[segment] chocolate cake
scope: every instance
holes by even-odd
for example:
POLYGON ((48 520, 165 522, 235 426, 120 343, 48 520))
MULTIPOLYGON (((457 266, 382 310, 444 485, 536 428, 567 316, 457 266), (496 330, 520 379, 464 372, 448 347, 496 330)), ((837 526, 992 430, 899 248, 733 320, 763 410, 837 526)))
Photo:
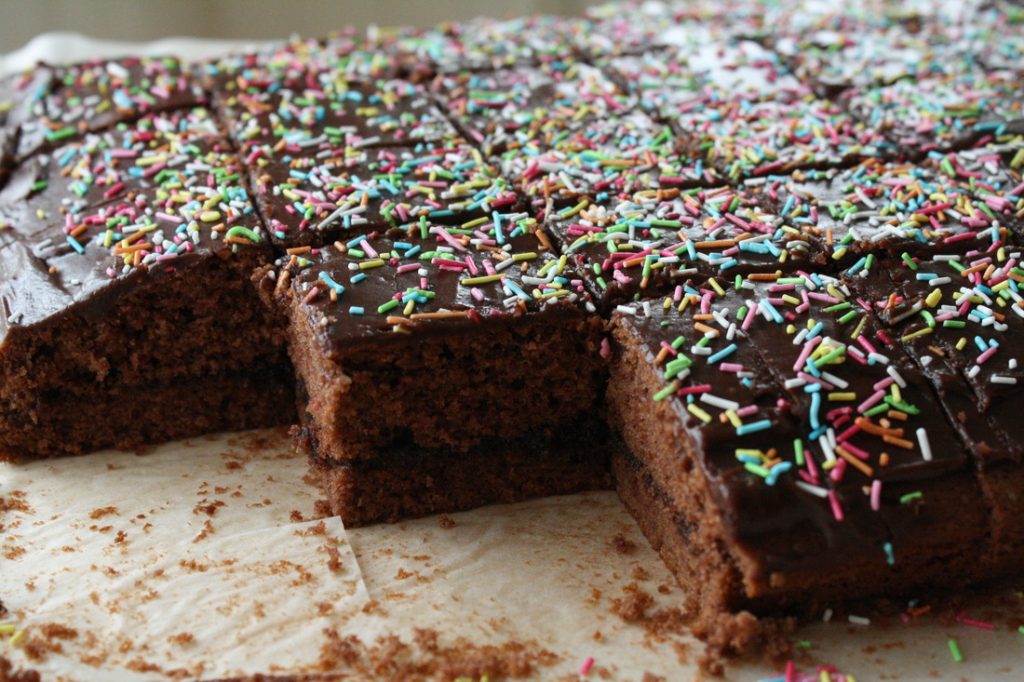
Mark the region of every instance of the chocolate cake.
POLYGON ((1024 434, 1016 414, 1022 377, 1017 339, 1024 321, 1024 125, 1020 11, 1004 1, 830 9, 822 3, 623 3, 591 9, 585 18, 482 19, 424 29, 349 29, 192 65, 167 57, 39 66, 0 83, 0 456, 12 460, 133 446, 218 430, 291 423, 333 512, 351 526, 613 485, 684 588, 695 631, 720 653, 746 655, 774 646, 774 617, 807 617, 849 600, 951 589, 1020 572, 1024 537, 1024 434))

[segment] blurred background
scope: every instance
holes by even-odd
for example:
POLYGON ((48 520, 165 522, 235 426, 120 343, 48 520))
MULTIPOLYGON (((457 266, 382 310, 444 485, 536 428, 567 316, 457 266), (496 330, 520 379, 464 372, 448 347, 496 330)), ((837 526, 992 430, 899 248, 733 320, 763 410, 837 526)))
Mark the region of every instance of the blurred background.
POLYGON ((285 38, 291 35, 318 36, 347 24, 364 27, 370 24, 429 26, 442 21, 467 19, 476 16, 507 18, 537 13, 578 15, 589 5, 598 4, 593 0, 378 0, 163 0, 0 0, 0 54, 16 50, 42 32, 72 31, 96 38, 136 42, 175 36, 238 40, 261 40, 285 38))

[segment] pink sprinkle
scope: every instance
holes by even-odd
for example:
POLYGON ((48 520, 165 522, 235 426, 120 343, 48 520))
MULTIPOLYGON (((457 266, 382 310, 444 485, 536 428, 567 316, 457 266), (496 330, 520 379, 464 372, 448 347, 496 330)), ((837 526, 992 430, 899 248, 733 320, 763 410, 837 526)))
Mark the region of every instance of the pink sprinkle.
POLYGON ((751 306, 741 325, 741 329, 745 331, 749 329, 752 324, 755 317, 758 311, 759 305, 756 301, 751 306))
POLYGON ((581 665, 579 669, 579 673, 580 677, 587 677, 594 663, 594 659, 592 657, 588 657, 581 665))
POLYGON ((758 405, 751 404, 738 409, 736 412, 739 417, 744 418, 751 415, 756 414, 759 410, 758 405))
POLYGON ((360 240, 360 245, 363 249, 371 258, 375 258, 379 256, 378 252, 372 248, 372 247, 366 239, 360 240))
POLYGON ((816 346, 822 342, 823 338, 820 336, 816 336, 815 338, 805 343, 801 351, 801 352, 793 366, 793 371, 797 371, 801 369, 816 346))
POLYGON ((976 359, 976 364, 981 365, 994 355, 998 350, 998 346, 991 346, 979 355, 976 359))
MULTIPOLYGON (((828 497, 833 514, 837 522, 842 522, 844 519, 844 514, 837 496, 834 490, 828 490, 828 497)), ((841 462, 845 462, 845 460, 840 460, 841 462)))
MULTIPOLYGON (((611 356, 611 350, 610 343, 609 339, 606 337, 602 339, 600 350, 600 356, 604 359, 608 360, 611 356)), ((477 289, 473 289, 474 291, 477 289)))
POLYGON ((838 459, 829 474, 829 478, 834 482, 840 482, 843 480, 848 463, 845 459, 838 459))
POLYGON ((872 481, 870 495, 870 503, 872 511, 880 511, 880 500, 882 485, 881 481, 877 479, 872 481))
POLYGON ((885 391, 879 390, 856 407, 858 412, 863 413, 884 399, 885 391))
POLYGON ((104 194, 104 199, 109 199, 115 196, 123 190, 125 186, 123 182, 118 182, 107 190, 104 194))
POLYGON ((700 384, 681 388, 676 392, 678 396, 683 396, 693 394, 705 393, 711 390, 711 384, 700 384))
POLYGON ((957 621, 965 625, 991 631, 995 629, 994 625, 988 622, 967 618, 965 612, 961 612, 957 617, 957 621))
POLYGON ((743 371, 744 368, 742 364, 730 363, 720 363, 718 366, 721 371, 728 372, 737 373, 743 371))

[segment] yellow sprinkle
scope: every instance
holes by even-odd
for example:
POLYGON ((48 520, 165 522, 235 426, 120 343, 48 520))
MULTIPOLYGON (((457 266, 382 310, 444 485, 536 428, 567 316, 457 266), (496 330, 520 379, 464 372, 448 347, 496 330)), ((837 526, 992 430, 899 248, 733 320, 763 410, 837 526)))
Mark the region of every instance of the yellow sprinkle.
POLYGON ((481 225, 486 223, 491 219, 486 217, 481 217, 476 219, 469 221, 463 224, 462 227, 467 229, 481 225))
POLYGON ((967 342, 966 337, 961 337, 957 342, 955 346, 958 351, 962 351, 965 346, 966 348, 967 342))
POLYGON ((911 340, 915 338, 933 333, 934 329, 930 327, 926 327, 901 337, 901 341, 904 342, 911 340))
POLYGON ((471 286, 490 283, 498 281, 502 278, 502 275, 496 274, 463 279, 461 282, 462 285, 471 286))
POLYGON ((801 303, 800 299, 788 294, 786 294, 781 297, 783 301, 790 304, 790 305, 797 306, 801 303))
POLYGON ((708 282, 715 291, 719 296, 724 296, 725 292, 715 278, 711 278, 708 282))
POLYGON ((19 629, 11 636, 9 640, 9 644, 14 647, 18 647, 24 640, 25 636, 25 630, 19 629))
POLYGON ((533 252, 527 252, 525 253, 520 253, 513 255, 512 260, 515 262, 530 260, 537 258, 537 254, 533 252))
POLYGON ((204 222, 216 222, 221 220, 221 213, 217 211, 204 211, 199 215, 200 219, 204 222))
POLYGON ((692 403, 687 406, 687 410, 703 422, 707 424, 712 422, 712 417, 705 411, 695 404, 692 403))
POLYGON ((14 633, 17 629, 16 625, 12 624, 0 624, 0 635, 9 635, 14 633))
POLYGON ((575 215, 581 211, 589 205, 589 199, 584 199, 579 203, 575 206, 567 211, 559 214, 559 217, 563 218, 570 217, 575 215))
MULTIPOLYGON (((941 301, 942 295, 941 289, 935 289, 926 297, 925 301, 928 306, 933 308, 937 306, 941 301)), ((1004 283, 1008 284, 1010 280, 1005 280, 1004 283)))
POLYGON ((851 401, 856 400, 856 392, 832 392, 828 394, 828 401, 851 401))
POLYGON ((725 411, 726 416, 732 425, 736 428, 742 427, 742 421, 738 415, 734 410, 730 409, 725 411))
POLYGON ((359 262, 359 269, 362 270, 370 269, 383 266, 385 265, 385 260, 379 258, 370 260, 359 262))

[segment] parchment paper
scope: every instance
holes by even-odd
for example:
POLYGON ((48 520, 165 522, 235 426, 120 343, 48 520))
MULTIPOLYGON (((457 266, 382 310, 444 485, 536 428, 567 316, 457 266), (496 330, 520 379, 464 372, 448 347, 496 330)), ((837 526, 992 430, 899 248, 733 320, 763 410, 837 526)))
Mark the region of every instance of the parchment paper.
MULTIPOLYGON (((0 620, 20 632, 18 647, 0 634, 0 655, 57 680, 214 679, 231 675, 317 672, 347 652, 359 678, 393 658, 471 657, 485 645, 516 646, 540 679, 598 679, 642 679, 646 671, 675 681, 697 677, 700 645, 673 624, 681 592, 613 493, 589 493, 349 531, 336 519, 316 517, 317 490, 308 483, 304 457, 294 454, 284 429, 206 437, 152 448, 145 454, 110 452, 0 468, 0 597, 10 612, 0 620), (629 615, 642 594, 654 600, 638 621, 629 615), (374 644, 390 634, 404 644, 374 644), (359 645, 338 647, 349 635, 358 637, 359 645)), ((1011 590, 1001 597, 1005 610, 968 602, 960 619, 927 615, 882 626, 837 621, 801 628, 796 637, 805 641, 795 667, 819 681, 822 664, 859 679, 1022 679, 1024 635, 1017 633, 1024 595, 1011 590), (948 640, 955 639, 964 661, 954 662, 948 640)), ((43 59, 60 60, 138 53, 170 53, 195 58, 235 48, 240 44, 176 39, 146 44, 110 43, 51 33, 4 57, 0 67, 8 71, 43 59)), ((781 679, 782 671, 763 666, 732 664, 727 680, 781 679)))

